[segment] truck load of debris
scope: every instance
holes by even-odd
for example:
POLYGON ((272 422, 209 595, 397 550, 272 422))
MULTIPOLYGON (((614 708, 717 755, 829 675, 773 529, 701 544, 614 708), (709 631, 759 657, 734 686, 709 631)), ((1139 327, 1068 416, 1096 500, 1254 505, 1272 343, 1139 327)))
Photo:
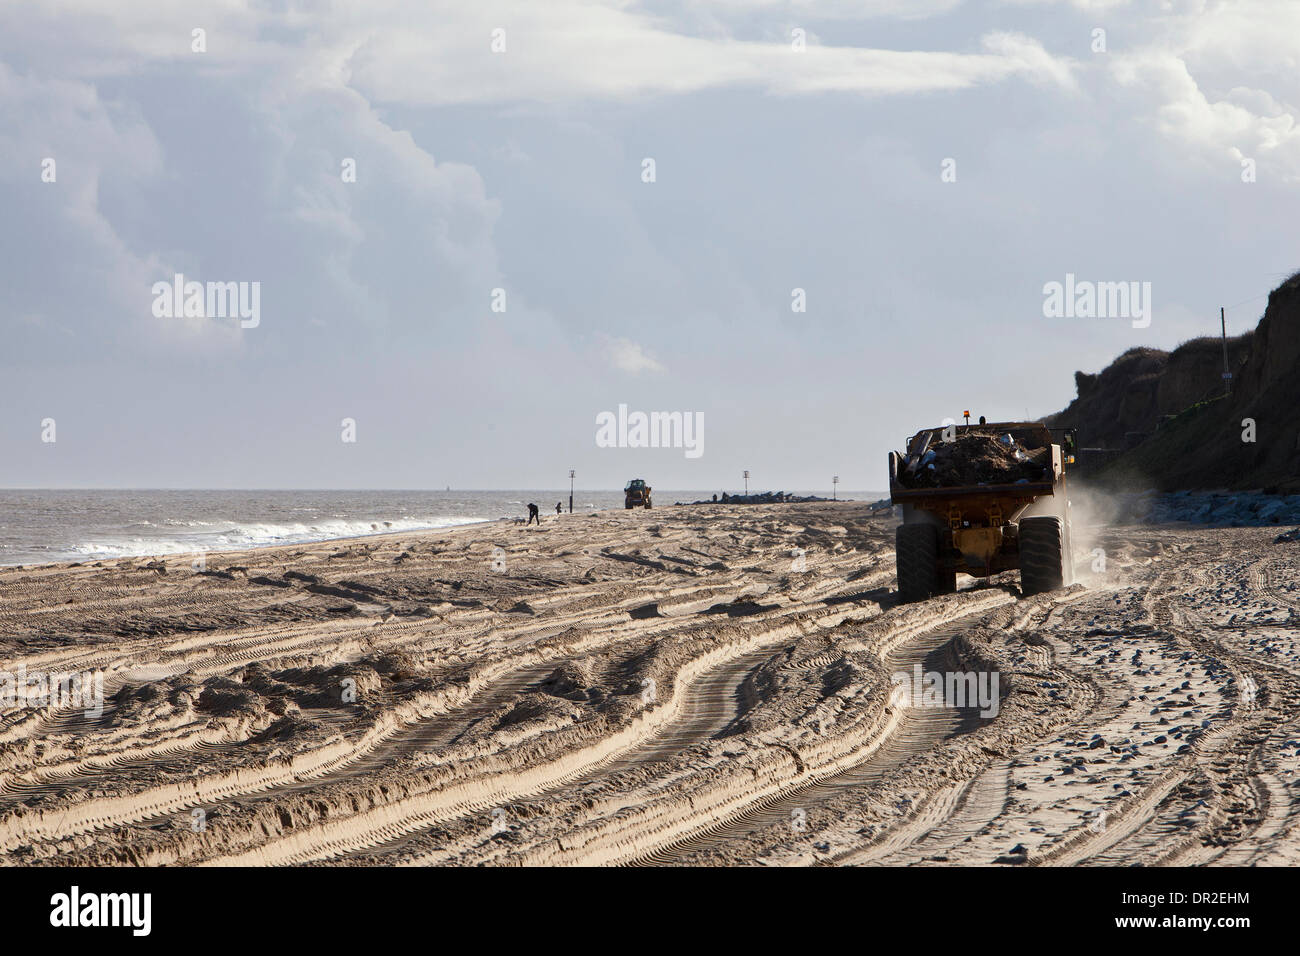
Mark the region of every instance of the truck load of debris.
POLYGON ((1009 433, 980 432, 973 429, 963 429, 950 440, 944 440, 942 431, 922 433, 914 441, 899 471, 898 481, 908 488, 935 488, 980 485, 1000 485, 1050 480, 1051 452, 1049 447, 1025 448, 1009 433))

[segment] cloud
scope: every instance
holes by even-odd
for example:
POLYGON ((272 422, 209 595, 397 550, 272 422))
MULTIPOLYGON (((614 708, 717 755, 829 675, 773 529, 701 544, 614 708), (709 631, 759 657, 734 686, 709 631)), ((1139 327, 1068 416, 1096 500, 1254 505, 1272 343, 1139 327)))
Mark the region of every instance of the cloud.
MULTIPOLYGON (((11 239, 4 306, 6 400, 39 422, 52 380, 83 428, 119 444, 72 472, 27 472, 27 445, 3 446, 11 483, 140 481, 147 468, 170 468, 169 482, 390 484, 476 468, 462 480, 493 483, 610 466, 589 447, 593 382, 650 406, 707 410, 719 475, 744 467, 825 471, 843 408, 888 395, 892 411, 858 442, 883 453, 899 421, 961 406, 973 363, 1001 360, 980 342, 931 376, 944 394, 908 392, 907 366, 886 362, 863 400, 859 356, 884 341, 906 353, 985 322, 1017 341, 1033 374, 988 397, 1019 415, 1025 389, 1064 405, 1076 362, 1103 363, 1132 342, 1113 332, 1021 325, 1023 275, 1148 275, 1172 291, 1160 315, 1198 315, 1197 302, 1238 301, 1254 289, 1243 273, 1285 268, 1289 207, 1261 186, 1248 203, 1223 204, 1212 187, 1235 179, 1238 155, 1258 158, 1260 181, 1300 173, 1295 131, 1300 3, 1180 1, 1117 5, 1076 0, 1038 9, 954 0, 571 0, 412 4, 393 0, 175 1, 11 0, 0 9, 0 196, 11 239), (150 284, 177 271, 194 280, 261 280, 263 324, 250 332, 197 321, 161 324, 149 315, 150 284), (1166 211, 1137 229, 1115 229, 1115 205, 1135 195, 1166 211), (774 415, 799 433, 800 457, 763 445, 774 415), (338 419, 362 420, 363 443, 339 459, 338 419), (940 184, 939 160, 960 156, 962 183, 940 184), (640 183, 637 163, 648 154, 660 162, 658 184, 640 183), (59 157, 59 185, 39 183, 40 157, 59 157), (1206 215, 1227 223, 1220 246, 1197 230, 1206 215), (791 287, 809 288, 810 314, 789 313, 791 287), (1088 36, 1105 26, 1111 53, 1091 54, 1088 36), (191 53, 190 30, 207 29, 207 53, 191 53), (508 313, 490 311, 495 286, 509 291, 508 313), (340 160, 356 158, 357 182, 342 182, 340 160), (807 29, 807 50, 791 49, 790 27, 807 29), (494 28, 505 29, 506 53, 490 51, 494 28), (1213 274, 1233 277, 1228 297, 1213 274)), ((860 488, 878 480, 878 456, 867 453, 860 488)))
POLYGON ((697 92, 705 89, 747 87, 780 94, 807 94, 834 91, 873 95, 956 90, 1021 76, 1060 83, 1070 72, 1069 62, 1051 56, 1032 40, 994 33, 983 53, 888 49, 812 44, 797 53, 788 42, 760 42, 684 35, 668 31, 657 20, 621 7, 568 2, 515 8, 508 14, 483 6, 448 11, 443 18, 453 22, 434 30, 375 28, 350 62, 352 82, 379 101, 435 105, 500 102, 555 102, 572 99, 616 99, 697 92), (503 30, 504 52, 492 53, 489 35, 496 28, 503 30))
POLYGON ((309 242, 330 260, 321 277, 339 294, 348 315, 369 326, 387 324, 404 306, 426 298, 430 287, 438 289, 440 310, 448 312, 487 302, 491 288, 503 285, 493 235, 501 204, 487 195, 486 183, 473 165, 437 158, 408 131, 393 127, 356 89, 304 84, 300 75, 287 84, 292 88, 270 91, 256 106, 267 127, 292 132, 271 164, 275 192, 290 209, 292 217, 312 230, 309 242), (343 182, 342 162, 353 160, 356 182, 343 182), (399 232, 391 228, 395 221, 404 224, 399 232))
MULTIPOLYGON (((41 314, 48 335, 78 341, 88 353, 109 343, 135 352, 239 350, 254 337, 212 322, 157 319, 151 313, 151 286, 180 272, 193 279, 262 281, 267 323, 255 335, 272 337, 296 325, 351 327, 365 340, 396 316, 408 328, 430 320, 411 311, 435 287, 444 314, 486 303, 489 289, 502 284, 492 232, 500 210, 473 165, 436 158, 410 134, 379 114, 348 82, 347 59, 359 39, 320 44, 301 37, 296 16, 281 17, 274 31, 267 13, 239 0, 186 12, 147 0, 111 12, 67 0, 45 9, 13 5, 0 12, 0 193, 10 229, 38 238, 18 253, 0 325, 22 315, 41 314), (177 118, 159 88, 193 99, 189 116, 177 118), (208 30, 208 54, 190 53, 190 30, 196 23, 208 30), (358 160, 358 183, 343 183, 339 165, 346 156, 358 160), (41 159, 57 160, 57 184, 41 183, 41 159), (35 56, 18 68, 31 49, 56 43, 59 55, 35 56), (59 269, 58 296, 50 296, 50 270, 59 269), (263 29, 276 43, 254 38, 263 29)), ((40 326, 22 325, 23 347, 38 351, 40 326)), ((357 33, 336 24, 339 35, 357 33)))
POLYGON ((1282 182, 1300 181, 1300 130, 1295 109, 1264 90, 1235 86, 1213 98, 1199 85, 1186 60, 1174 53, 1148 50, 1115 59, 1112 74, 1119 86, 1146 101, 1143 111, 1160 134, 1210 157, 1232 158, 1234 167, 1245 157, 1259 160, 1261 179, 1272 169, 1282 182))
POLYGON ((1071 90, 1076 89, 1077 84, 1070 61, 1051 56, 1038 41, 1023 34, 999 31, 987 34, 982 39, 982 46, 997 58, 999 65, 1011 74, 1019 74, 1038 82, 1071 90))
MULTIPOLYGON (((105 12, 93 0, 65 0, 54 5, 19 2, 0 14, 0 26, 14 37, 58 35, 66 72, 81 76, 129 75, 159 63, 189 62, 208 72, 288 71, 306 85, 352 85, 374 102, 431 105, 485 103, 556 102, 573 99, 618 99, 741 86, 790 95, 837 91, 876 95, 963 89, 1020 76, 1059 83, 1069 74, 1070 62, 1053 57, 1033 41, 993 33, 981 52, 904 50, 812 43, 802 53, 793 51, 788 36, 773 42, 742 40, 727 31, 726 17, 741 9, 726 2, 707 12, 719 18, 720 28, 703 37, 673 30, 668 20, 621 0, 553 0, 544 5, 488 0, 476 3, 436 2, 415 6, 395 0, 371 0, 360 19, 343 6, 320 6, 311 12, 277 16, 251 0, 234 0, 193 10, 154 0, 136 0, 125 9, 105 12), (207 31, 208 53, 191 53, 189 32, 198 25, 207 31), (505 47, 493 52, 494 34, 505 47)), ((959 0, 933 0, 920 4, 898 0, 877 0, 867 4, 771 4, 783 14, 807 13, 825 18, 934 16, 956 8, 959 0)))
POLYGON ((1108 12, 1115 9, 1127 6, 1131 0, 1001 0, 1005 4, 1013 6, 1034 6, 1067 5, 1084 12, 1093 13, 1108 12))
POLYGON ((782 14, 829 20, 857 20, 877 18, 923 19, 948 14, 963 4, 966 0, 710 0, 706 3, 699 0, 688 0, 689 6, 705 9, 720 16, 751 12, 759 8, 765 12, 778 11, 782 14))
POLYGON ((616 338, 603 336, 605 355, 615 369, 632 374, 638 374, 644 372, 665 372, 664 367, 652 357, 646 354, 640 344, 625 338, 616 338))
POLYGON ((117 197, 133 196, 163 168, 162 150, 153 132, 131 104, 104 98, 93 84, 75 80, 52 79, 16 72, 0 61, 0 200, 6 208, 6 231, 27 239, 8 256, 6 297, 0 316, 21 316, 25 310, 44 315, 42 326, 59 336, 60 345, 88 330, 97 341, 114 334, 111 329, 75 320, 90 311, 101 316, 121 310, 139 317, 148 316, 151 286, 163 268, 161 256, 134 247, 105 214, 101 195, 106 172, 117 197), (57 295, 52 296, 47 276, 51 265, 59 272, 57 295), (53 182, 43 181, 44 164, 49 161, 53 182))

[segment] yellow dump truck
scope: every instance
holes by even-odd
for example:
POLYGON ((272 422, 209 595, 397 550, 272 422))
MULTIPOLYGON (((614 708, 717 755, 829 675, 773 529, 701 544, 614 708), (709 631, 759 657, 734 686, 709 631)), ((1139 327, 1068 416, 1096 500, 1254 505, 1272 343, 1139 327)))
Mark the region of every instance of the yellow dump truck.
POLYGON ((652 489, 643 479, 636 478, 629 481, 625 488, 625 509, 631 509, 638 506, 642 506, 648 509, 652 507, 651 495, 652 489))
POLYGON ((1073 583, 1070 510, 1065 471, 1072 459, 1076 441, 1074 429, 1059 429, 1061 441, 1054 440, 1053 431, 1040 422, 1008 422, 973 425, 949 425, 923 430, 909 440, 906 451, 889 453, 889 484, 892 503, 902 506, 902 523, 896 530, 897 579, 901 601, 912 602, 955 591, 957 572, 982 577, 1019 568, 1023 594, 1039 593, 1073 583))

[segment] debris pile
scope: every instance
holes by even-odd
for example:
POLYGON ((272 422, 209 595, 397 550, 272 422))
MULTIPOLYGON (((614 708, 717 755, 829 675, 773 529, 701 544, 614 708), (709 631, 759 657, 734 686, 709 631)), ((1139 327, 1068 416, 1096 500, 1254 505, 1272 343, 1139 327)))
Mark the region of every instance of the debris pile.
POLYGON ((948 442, 930 432, 913 444, 913 450, 903 460, 898 479, 904 486, 912 488, 927 488, 1024 483, 1050 479, 1050 448, 1024 448, 1009 434, 993 434, 964 431, 948 442))

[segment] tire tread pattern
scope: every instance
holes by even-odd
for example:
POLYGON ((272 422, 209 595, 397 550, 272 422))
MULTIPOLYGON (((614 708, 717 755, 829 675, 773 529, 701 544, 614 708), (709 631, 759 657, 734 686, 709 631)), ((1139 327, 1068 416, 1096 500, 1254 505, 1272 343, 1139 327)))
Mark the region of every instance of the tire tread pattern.
POLYGON ((925 524, 899 525, 896 531, 896 554, 897 574, 900 600, 905 603, 925 600, 939 592, 938 549, 938 533, 935 527, 925 524))
POLYGON ((1056 516, 1042 516, 1023 519, 1019 527, 1019 559, 1023 594, 1030 595, 1058 589, 1065 584, 1064 549, 1064 538, 1062 520, 1056 516))

